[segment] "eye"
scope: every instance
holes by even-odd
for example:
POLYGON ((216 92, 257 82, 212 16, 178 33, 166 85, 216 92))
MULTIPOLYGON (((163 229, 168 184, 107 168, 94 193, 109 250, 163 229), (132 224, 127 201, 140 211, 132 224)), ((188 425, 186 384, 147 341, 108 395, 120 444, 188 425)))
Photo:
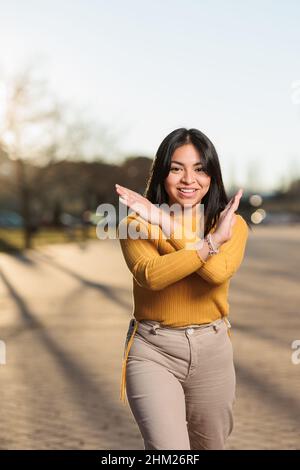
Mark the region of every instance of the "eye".
MULTIPOLYGON (((203 167, 199 167, 195 169, 195 171, 201 173, 205 173, 205 169, 203 167)), ((181 170, 181 168, 177 167, 171 167, 170 171, 178 172, 177 171, 177 170, 181 170)))
POLYGON ((195 170, 199 173, 206 174, 207 174, 207 171, 204 167, 200 167, 195 170))

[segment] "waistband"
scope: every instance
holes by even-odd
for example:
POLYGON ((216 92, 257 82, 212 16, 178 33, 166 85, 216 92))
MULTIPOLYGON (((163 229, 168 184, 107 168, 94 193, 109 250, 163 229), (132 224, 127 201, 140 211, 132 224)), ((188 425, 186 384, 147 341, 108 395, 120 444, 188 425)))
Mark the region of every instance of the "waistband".
POLYGON ((154 334, 157 334, 158 329, 172 330, 174 332, 181 332, 192 328, 195 329, 201 329, 206 328, 213 327, 216 333, 219 329, 221 324, 224 322, 227 327, 227 331, 230 338, 231 334, 230 331, 231 325, 229 319, 225 316, 210 323, 202 324, 194 324, 188 325, 181 327, 172 327, 164 326, 159 322, 151 320, 144 320, 138 321, 134 318, 130 319, 129 324, 129 328, 132 327, 132 331, 131 335, 124 352, 122 367, 121 384, 120 396, 120 400, 126 403, 126 396, 125 392, 126 388, 126 369, 127 359, 134 336, 139 326, 147 325, 151 327, 150 331, 154 334))
POLYGON ((191 324, 183 326, 178 327, 174 327, 166 326, 159 322, 151 320, 142 320, 138 322, 135 318, 131 319, 130 324, 131 327, 134 327, 136 323, 142 326, 151 326, 151 331, 155 334, 158 329, 166 330, 174 332, 191 329, 203 329, 211 327, 218 330, 218 327, 224 323, 226 324, 228 328, 231 328, 231 325, 227 317, 223 317, 214 321, 203 324, 191 324))

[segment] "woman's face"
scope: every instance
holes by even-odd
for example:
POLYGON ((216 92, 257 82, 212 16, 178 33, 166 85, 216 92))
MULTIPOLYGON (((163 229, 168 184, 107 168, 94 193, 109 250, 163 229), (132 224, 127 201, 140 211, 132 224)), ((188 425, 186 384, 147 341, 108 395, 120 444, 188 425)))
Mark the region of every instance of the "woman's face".
POLYGON ((176 149, 171 158, 171 165, 169 173, 164 182, 164 186, 169 198, 168 204, 170 206, 175 203, 180 204, 182 207, 187 205, 193 207, 199 204, 208 191, 210 186, 211 177, 206 174, 202 169, 201 158, 197 150, 193 144, 186 144, 176 149), (181 189, 193 189, 193 191, 187 192, 181 191, 181 189))

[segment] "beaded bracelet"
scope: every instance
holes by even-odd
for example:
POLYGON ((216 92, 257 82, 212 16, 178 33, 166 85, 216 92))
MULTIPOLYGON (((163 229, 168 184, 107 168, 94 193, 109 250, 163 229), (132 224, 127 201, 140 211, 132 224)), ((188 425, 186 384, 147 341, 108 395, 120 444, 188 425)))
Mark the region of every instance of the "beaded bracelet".
POLYGON ((211 234, 209 233, 205 238, 206 242, 207 241, 209 248, 209 255, 213 255, 219 253, 219 249, 214 248, 212 242, 211 238, 211 234))

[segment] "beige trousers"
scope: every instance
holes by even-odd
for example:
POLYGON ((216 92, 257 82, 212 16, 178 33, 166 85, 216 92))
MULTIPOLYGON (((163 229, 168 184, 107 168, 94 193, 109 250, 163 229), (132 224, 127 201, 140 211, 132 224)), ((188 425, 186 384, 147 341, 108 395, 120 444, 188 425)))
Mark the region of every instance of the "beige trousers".
POLYGON ((236 398, 235 393, 236 380, 231 339, 228 334, 228 323, 221 319, 205 325, 189 325, 185 327, 175 328, 166 327, 154 321, 137 321, 131 318, 127 334, 125 348, 131 337, 131 343, 127 358, 126 371, 126 391, 129 405, 141 433, 144 443, 144 449, 195 450, 223 449, 226 441, 233 428, 233 406, 236 398), (133 328, 135 333, 132 339, 133 328))

